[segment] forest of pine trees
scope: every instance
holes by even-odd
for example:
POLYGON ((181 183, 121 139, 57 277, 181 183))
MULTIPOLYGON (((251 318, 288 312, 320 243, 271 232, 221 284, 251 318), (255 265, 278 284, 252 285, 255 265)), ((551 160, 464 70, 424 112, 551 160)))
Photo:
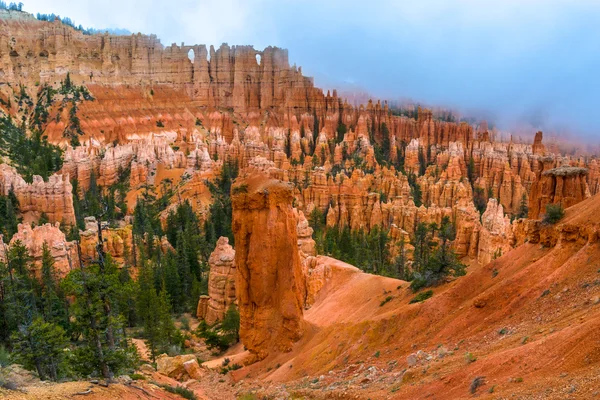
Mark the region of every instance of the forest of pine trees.
MULTIPOLYGON (((219 236, 233 237, 231 231, 231 206, 228 193, 238 170, 235 166, 226 164, 220 176, 210 185, 215 201, 211 209, 212 215, 203 226, 188 201, 184 201, 168 214, 165 226, 161 224, 159 215, 166 209, 174 192, 164 187, 158 197, 150 187, 145 187, 138 200, 133 215, 133 242, 127 245, 123 265, 118 265, 102 246, 96 246, 96 256, 89 260, 81 256, 72 261, 72 269, 63 280, 59 279, 49 247, 44 243, 41 266, 33 267, 27 248, 18 241, 8 248, 6 263, 0 263, 0 347, 9 351, 11 360, 37 372, 42 379, 56 380, 92 376, 108 379, 126 373, 131 373, 139 362, 137 352, 130 339, 138 336, 146 341, 152 360, 161 353, 176 354, 182 352, 187 333, 176 328, 175 319, 185 313, 195 313, 198 298, 208 290, 208 258, 219 236), (159 242, 164 235, 173 249, 165 251, 159 242)), ((116 222, 124 218, 126 207, 124 197, 128 183, 129 171, 120 171, 119 180, 110 187, 100 188, 93 173, 87 190, 81 190, 77 181, 73 181, 75 196, 76 227, 67 233, 78 245, 78 230, 84 227, 84 217, 93 216, 99 221, 116 222)), ((213 327, 202 325, 199 331, 215 349, 222 350, 238 340, 239 316, 234 306, 227 313, 223 322, 213 327)), ((16 231, 18 206, 13 194, 0 197, 0 230, 9 237, 16 231)), ((97 240, 102 243, 102 229, 97 240)))

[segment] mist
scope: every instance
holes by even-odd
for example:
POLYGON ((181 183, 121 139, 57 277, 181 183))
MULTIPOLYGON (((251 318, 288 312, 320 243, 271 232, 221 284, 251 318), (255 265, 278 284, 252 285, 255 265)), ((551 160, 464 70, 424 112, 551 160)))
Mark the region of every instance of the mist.
POLYGON ((317 87, 366 91, 375 98, 390 99, 406 98, 425 104, 456 109, 463 115, 484 115, 501 129, 541 129, 558 134, 570 133, 596 143, 600 135, 596 120, 596 111, 600 105, 600 3, 592 0, 569 1, 561 0, 504 0, 498 4, 476 0, 434 0, 415 2, 387 0, 358 1, 238 0, 186 0, 158 1, 114 0, 75 3, 70 0, 29 0, 23 8, 32 13, 53 13, 68 17, 87 28, 124 28, 133 32, 156 33, 164 45, 175 43, 218 45, 222 43, 254 45, 258 49, 271 45, 288 48, 291 62, 303 67, 305 75, 314 76, 317 87))

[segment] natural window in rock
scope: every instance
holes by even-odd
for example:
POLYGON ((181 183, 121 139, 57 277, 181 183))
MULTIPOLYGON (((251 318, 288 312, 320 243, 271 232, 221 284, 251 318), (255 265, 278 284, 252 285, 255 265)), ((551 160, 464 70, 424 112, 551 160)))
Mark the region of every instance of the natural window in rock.
POLYGON ((195 58, 195 54, 193 49, 190 49, 188 52, 188 56, 189 60, 193 63, 195 58))

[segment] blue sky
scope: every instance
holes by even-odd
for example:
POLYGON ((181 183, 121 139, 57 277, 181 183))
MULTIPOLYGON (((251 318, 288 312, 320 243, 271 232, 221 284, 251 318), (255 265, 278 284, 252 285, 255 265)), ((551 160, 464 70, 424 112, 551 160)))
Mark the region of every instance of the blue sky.
POLYGON ((273 45, 288 48, 291 62, 302 66, 305 74, 315 76, 317 85, 328 88, 349 86, 361 88, 380 98, 409 98, 429 104, 454 107, 466 113, 485 112, 499 125, 507 128, 525 123, 547 130, 576 132, 592 139, 600 139, 597 114, 600 104, 600 1, 592 0, 423 0, 419 1, 381 0, 360 1, 354 0, 173 0, 169 1, 109 0, 98 2, 63 0, 27 0, 23 9, 30 12, 54 13, 72 18, 77 24, 95 28, 120 27, 135 32, 156 33, 165 45, 184 42, 188 44, 251 44, 258 48, 273 45))

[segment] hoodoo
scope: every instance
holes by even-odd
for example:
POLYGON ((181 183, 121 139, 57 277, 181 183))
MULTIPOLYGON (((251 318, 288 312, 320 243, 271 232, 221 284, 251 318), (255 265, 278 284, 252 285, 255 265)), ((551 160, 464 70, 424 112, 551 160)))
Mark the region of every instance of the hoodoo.
POLYGON ((237 181, 231 190, 233 213, 232 227, 235 238, 235 264, 237 269, 236 290, 240 315, 240 339, 245 346, 256 359, 263 359, 272 351, 290 351, 294 342, 300 339, 303 333, 302 292, 304 285, 298 248, 297 231, 297 219, 292 206, 293 194, 291 185, 269 177, 261 173, 255 173, 237 181))

